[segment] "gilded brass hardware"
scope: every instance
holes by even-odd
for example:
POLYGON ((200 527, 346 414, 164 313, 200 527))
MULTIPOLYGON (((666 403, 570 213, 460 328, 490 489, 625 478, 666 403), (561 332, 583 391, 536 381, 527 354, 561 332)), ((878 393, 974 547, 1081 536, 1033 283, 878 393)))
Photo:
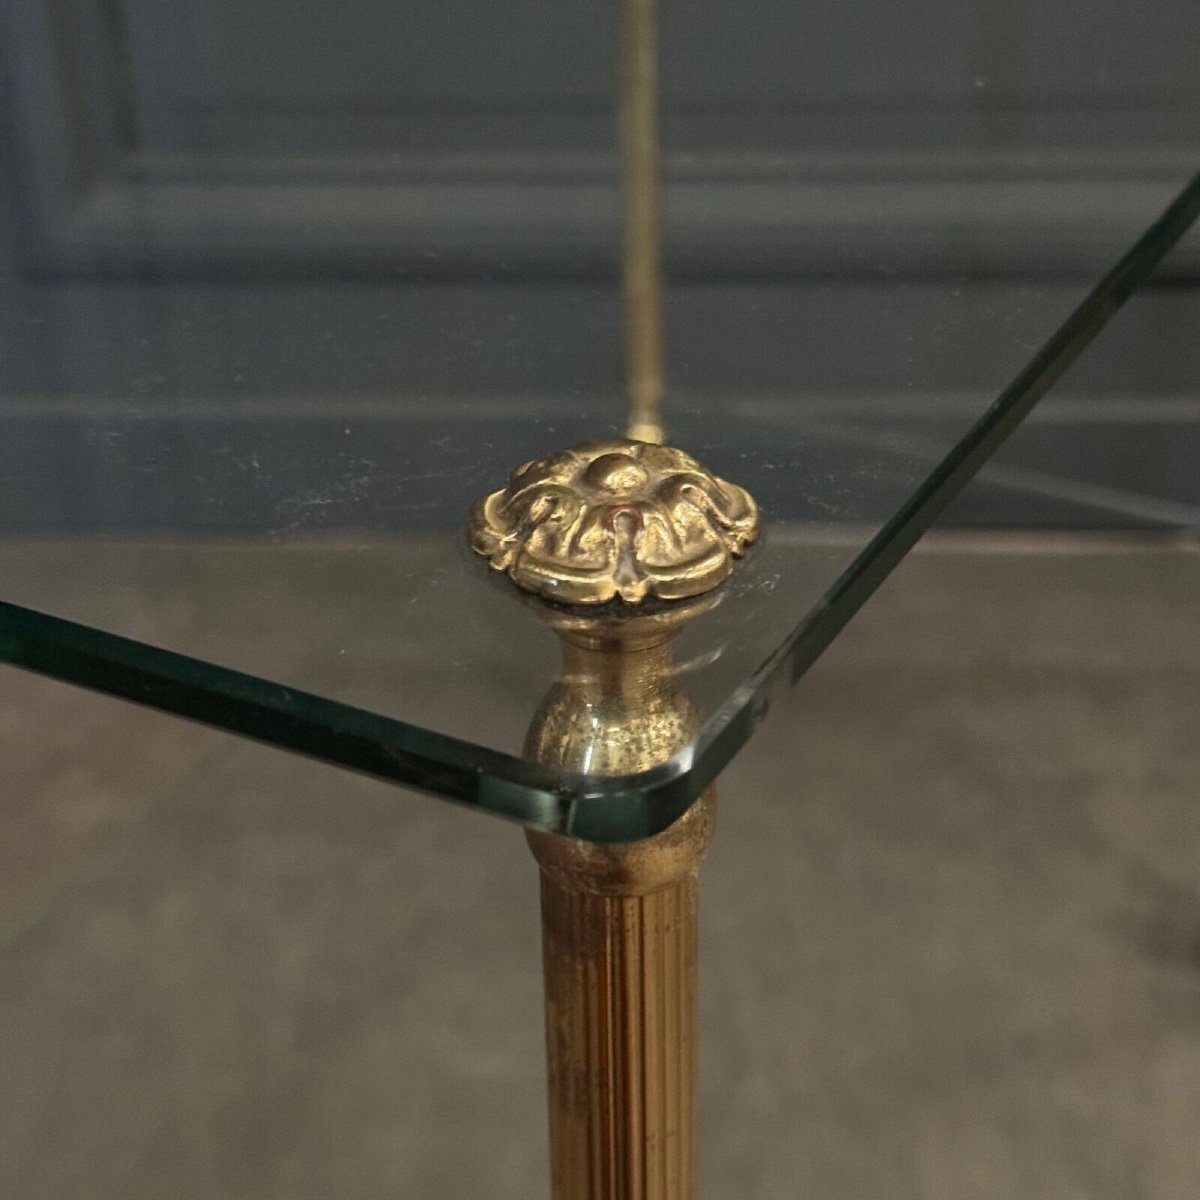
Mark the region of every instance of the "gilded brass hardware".
POLYGON ((710 591, 730 574, 734 560, 758 534, 758 508, 746 491, 711 474, 692 457, 677 449, 620 438, 584 444, 519 468, 506 487, 482 499, 472 512, 469 527, 470 544, 524 589, 565 604, 600 604, 618 597, 633 604, 651 595, 669 601, 710 591))
MULTIPOLYGON (((674 640, 684 624, 717 601, 714 592, 759 532, 758 506, 745 490, 714 476, 689 455, 661 444, 663 379, 661 250, 654 0, 622 0, 621 124, 626 226, 623 260, 630 438, 588 443, 518 468, 506 486, 479 501, 467 525, 471 546, 527 593, 530 604, 560 637, 564 671, 537 711, 525 743, 528 757, 586 775, 632 774, 660 764, 689 743, 696 721, 672 660, 674 640), (651 596, 666 604, 640 607, 651 596)), ((640 842, 602 845, 530 830, 528 840, 540 867, 553 1200, 692 1200, 694 1193, 694 1105, 696 1042, 696 874, 713 829, 716 801, 711 788, 671 828, 640 842)))
MULTIPOLYGON (((640 842, 603 845, 529 831, 527 837, 541 870, 552 1191, 553 1200, 688 1200, 693 1194, 696 989, 696 871, 713 829, 716 796, 710 791, 666 831, 640 842)), ((687 742, 694 730, 694 714, 672 663, 672 644, 684 622, 713 604, 711 593, 649 615, 603 617, 534 603, 561 638, 564 673, 540 707, 528 735, 525 752, 539 761, 595 774, 632 773, 660 763, 687 742)))
MULTIPOLYGON (((717 587, 758 532, 758 509, 744 489, 716 478, 681 450, 623 439, 590 443, 519 468, 508 485, 476 504, 469 523, 470 544, 528 593, 526 602, 560 637, 564 669, 532 720, 525 747, 528 757, 583 774, 631 774, 659 765, 689 743, 697 722, 673 661, 673 644, 683 625, 718 602, 717 587), (642 605, 651 595, 668 603, 642 605)), ((696 873, 713 829, 716 801, 711 789, 667 830, 637 843, 599 844, 530 830, 527 840, 540 864, 553 1200, 691 1200, 694 1193, 693 1139, 696 1015, 696 873)))

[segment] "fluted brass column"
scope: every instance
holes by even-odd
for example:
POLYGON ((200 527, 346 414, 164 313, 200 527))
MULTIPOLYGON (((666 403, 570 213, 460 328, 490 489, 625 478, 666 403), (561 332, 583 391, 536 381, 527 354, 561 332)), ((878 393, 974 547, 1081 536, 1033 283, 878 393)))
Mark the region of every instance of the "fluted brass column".
MULTIPOLYGON (((506 488, 484 499, 471 517, 471 544, 524 588, 556 603, 535 602, 539 616, 556 631, 563 647, 563 672, 536 714, 525 745, 529 757, 584 774, 629 774, 660 764, 688 742, 696 728, 692 707, 679 685, 671 648, 684 623, 715 603, 715 589, 757 532, 758 511, 744 490, 716 478, 680 450, 622 439, 588 444, 521 468, 506 488)), ((530 830, 528 838, 541 872, 553 1200, 690 1200, 693 1195, 693 1117, 696 1045, 696 872, 714 827, 715 797, 710 791, 670 828, 644 841, 604 845, 530 830)))

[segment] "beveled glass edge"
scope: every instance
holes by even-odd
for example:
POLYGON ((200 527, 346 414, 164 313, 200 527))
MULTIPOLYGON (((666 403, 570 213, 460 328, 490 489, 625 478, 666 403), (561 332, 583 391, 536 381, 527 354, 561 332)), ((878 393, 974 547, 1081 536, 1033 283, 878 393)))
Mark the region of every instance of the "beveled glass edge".
POLYGON ((583 776, 528 761, 304 691, 13 604, 0 602, 0 662, 153 708, 354 771, 432 793, 533 827, 603 841, 634 840, 659 831, 682 814, 703 788, 692 790, 679 756, 651 771, 629 776, 583 776))
POLYGON ((764 664, 707 721, 693 742, 657 768, 629 776, 582 776, 541 765, 292 688, 10 604, 0 604, 0 661, 194 720, 318 760, 437 795, 535 828, 594 841, 632 841, 657 833, 675 821, 716 778, 768 711, 775 689, 795 683, 946 507, 1147 277, 1200 214, 1200 179, 1197 175, 1098 284, 898 510, 764 664))

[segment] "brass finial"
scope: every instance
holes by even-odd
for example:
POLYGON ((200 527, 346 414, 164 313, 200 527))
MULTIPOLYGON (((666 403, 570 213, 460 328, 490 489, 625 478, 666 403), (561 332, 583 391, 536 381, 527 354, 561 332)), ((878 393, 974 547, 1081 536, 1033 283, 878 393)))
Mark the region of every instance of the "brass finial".
POLYGON ((712 590, 732 572, 733 560, 758 536, 759 518, 756 504, 744 489, 714 476, 686 452, 625 438, 586 443, 518 468, 506 487, 480 500, 471 514, 468 531, 472 547, 527 591, 567 604, 601 604, 617 597, 634 604, 651 595, 669 601, 712 590))

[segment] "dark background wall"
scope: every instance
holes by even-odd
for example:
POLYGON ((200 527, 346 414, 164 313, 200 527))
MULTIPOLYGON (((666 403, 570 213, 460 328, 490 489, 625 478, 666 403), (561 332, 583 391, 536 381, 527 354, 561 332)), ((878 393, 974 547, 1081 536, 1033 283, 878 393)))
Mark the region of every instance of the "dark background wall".
MULTIPOLYGON (((3 391, 8 397, 122 397, 204 404, 256 379, 284 404, 289 393, 387 391, 401 419, 408 394, 548 395, 619 389, 619 326, 612 294, 618 221, 613 145, 616 3, 349 0, 338 5, 259 0, 13 0, 3 15, 4 115, 0 132, 3 391), (403 297, 403 320, 372 334, 384 292, 403 297)), ((933 431, 993 395, 1013 349, 995 329, 1025 304, 1042 336, 1200 162, 1200 9, 1190 0, 1153 0, 1139 7, 1072 0, 911 0, 862 4, 663 0, 662 37, 673 379, 684 393, 888 397, 905 344, 941 327, 943 345, 905 386, 904 411, 933 431), (880 317, 868 334, 818 314, 851 302, 880 317)), ((1086 418, 1033 425, 1014 448, 1023 463, 1136 493, 1200 505, 1196 476, 1200 239, 1188 239, 1142 299, 1065 383, 1069 394, 1095 402, 1086 418)), ((1067 517, 991 508, 970 519, 1065 521, 1067 517)), ((1113 506, 1074 513, 1069 523, 1109 522, 1113 506)))
MULTIPOLYGON (((349 0, 339 5, 227 0, 16 0, 9 8, 14 150, 28 226, 25 261, 71 269, 285 266, 457 273, 481 268, 585 273, 611 265, 616 219, 612 143, 616 3, 349 0)), ((1153 0, 1142 6, 1062 0, 910 0, 861 4, 666 0, 662 7, 663 91, 675 270, 743 274, 870 269, 882 254, 892 269, 1070 272, 1120 227, 1120 214, 1161 181, 1187 174, 1197 158, 1200 75, 1194 67, 1200 20, 1191 0, 1153 0)), ((1184 254, 1172 271, 1191 271, 1197 255, 1184 254)))

